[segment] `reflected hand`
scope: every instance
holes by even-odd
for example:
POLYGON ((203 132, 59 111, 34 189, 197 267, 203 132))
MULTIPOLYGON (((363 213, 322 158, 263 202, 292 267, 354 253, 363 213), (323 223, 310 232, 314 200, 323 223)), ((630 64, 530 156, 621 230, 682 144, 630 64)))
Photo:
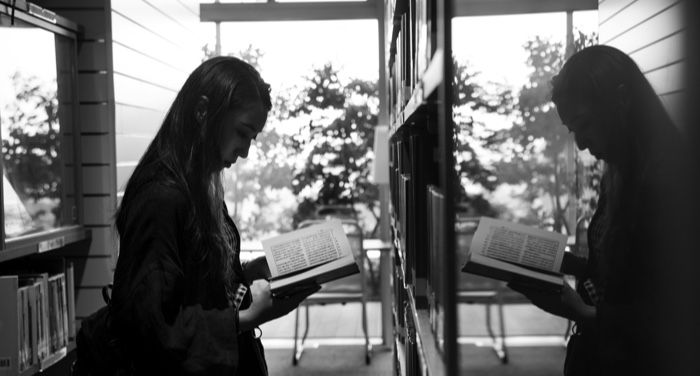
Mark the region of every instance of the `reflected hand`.
POLYGON ((526 296, 534 305, 543 310, 554 315, 576 321, 585 321, 595 319, 596 311, 594 306, 587 305, 582 299, 580 295, 565 282, 561 292, 544 291, 520 284, 514 283, 509 283, 508 287, 526 296))

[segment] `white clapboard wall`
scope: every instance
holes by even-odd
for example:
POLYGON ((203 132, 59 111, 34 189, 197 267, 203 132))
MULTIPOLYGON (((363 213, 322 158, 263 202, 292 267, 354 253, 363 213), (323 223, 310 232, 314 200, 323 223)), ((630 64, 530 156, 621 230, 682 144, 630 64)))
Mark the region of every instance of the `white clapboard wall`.
POLYGON ((686 62, 685 40, 686 30, 683 0, 599 0, 600 43, 614 46, 627 53, 635 60, 660 97, 671 117, 679 128, 686 128, 681 116, 684 112, 682 106, 687 87, 683 76, 686 62))
POLYGON ((73 161, 74 168, 82 168, 83 207, 84 225, 92 231, 92 243, 88 253, 77 250, 68 256, 75 266, 76 286, 76 316, 79 321, 104 305, 100 288, 112 282, 115 263, 118 251, 116 231, 112 222, 120 192, 139 158, 154 135, 170 103, 187 76, 201 61, 203 43, 199 21, 199 2, 190 0, 33 0, 37 4, 50 9, 82 26, 85 32, 80 36, 78 49, 80 146, 82 150, 81 161, 73 161))
POLYGON ((111 0, 112 44, 114 79, 116 152, 117 171, 116 188, 119 199, 135 166, 154 136, 176 94, 189 74, 202 61, 204 41, 202 34, 203 26, 199 20, 199 2, 190 0, 111 0))

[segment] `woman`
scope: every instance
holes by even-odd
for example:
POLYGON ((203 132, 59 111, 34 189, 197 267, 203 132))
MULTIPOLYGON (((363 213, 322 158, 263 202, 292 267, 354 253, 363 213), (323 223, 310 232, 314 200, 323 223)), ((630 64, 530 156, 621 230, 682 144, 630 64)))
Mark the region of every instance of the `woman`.
POLYGON ((116 216, 116 224, 120 239, 120 253, 115 273, 110 313, 111 331, 128 373, 148 375, 164 374, 211 375, 267 375, 262 346, 254 331, 257 325, 289 313, 306 297, 317 290, 319 286, 307 286, 287 299, 272 299, 268 282, 269 271, 263 257, 242 267, 239 259, 240 235, 226 212, 220 175, 223 169, 247 156, 251 142, 263 128, 271 105, 269 87, 249 64, 232 57, 215 57, 201 64, 188 78, 175 99, 160 129, 132 174, 116 216))
POLYGON ((663 244, 673 226, 674 210, 680 203, 678 192, 680 185, 675 182, 682 165, 683 142, 649 83, 632 59, 615 48, 600 45, 586 48, 570 57, 553 81, 552 99, 563 123, 574 135, 577 146, 582 150, 588 149, 592 155, 606 163, 597 210, 588 229, 589 260, 579 260, 567 254, 561 270, 578 278, 576 292, 566 284, 561 294, 547 294, 516 285, 511 287, 527 296, 534 304, 549 312, 576 321, 575 328, 568 346, 565 375, 632 375, 663 374, 659 369, 662 351, 660 330, 663 306, 659 302, 665 290, 664 281, 669 270, 663 268, 663 244))

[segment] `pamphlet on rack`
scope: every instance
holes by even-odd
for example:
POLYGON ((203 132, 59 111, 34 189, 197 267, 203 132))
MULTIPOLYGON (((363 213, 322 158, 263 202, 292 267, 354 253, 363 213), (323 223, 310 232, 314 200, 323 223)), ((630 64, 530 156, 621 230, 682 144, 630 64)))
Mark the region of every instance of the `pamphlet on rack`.
POLYGON ((340 220, 330 220, 325 222, 307 227, 271 238, 262 241, 263 250, 271 273, 270 286, 274 295, 284 295, 300 285, 311 282, 321 284, 360 272, 349 242, 340 220))
POLYGON ((506 221, 486 217, 482 217, 472 240, 467 260, 461 271, 509 282, 529 285, 535 288, 550 290, 558 290, 562 288, 564 281, 560 269, 566 245, 566 235, 506 221))

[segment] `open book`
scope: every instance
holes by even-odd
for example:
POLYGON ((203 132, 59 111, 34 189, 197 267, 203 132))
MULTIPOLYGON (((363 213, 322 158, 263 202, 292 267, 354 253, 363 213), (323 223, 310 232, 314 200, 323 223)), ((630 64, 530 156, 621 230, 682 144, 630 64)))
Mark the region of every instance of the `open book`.
POLYGON ((509 282, 513 282, 547 290, 558 290, 562 288, 564 282, 560 269, 566 244, 566 235, 500 220, 482 217, 472 240, 467 259, 462 271, 509 282))
POLYGON ((263 250, 271 273, 270 286, 274 295, 283 295, 293 290, 295 286, 309 282, 314 282, 320 284, 347 276, 359 272, 350 244, 340 221, 334 220, 307 227, 262 241, 263 250))

